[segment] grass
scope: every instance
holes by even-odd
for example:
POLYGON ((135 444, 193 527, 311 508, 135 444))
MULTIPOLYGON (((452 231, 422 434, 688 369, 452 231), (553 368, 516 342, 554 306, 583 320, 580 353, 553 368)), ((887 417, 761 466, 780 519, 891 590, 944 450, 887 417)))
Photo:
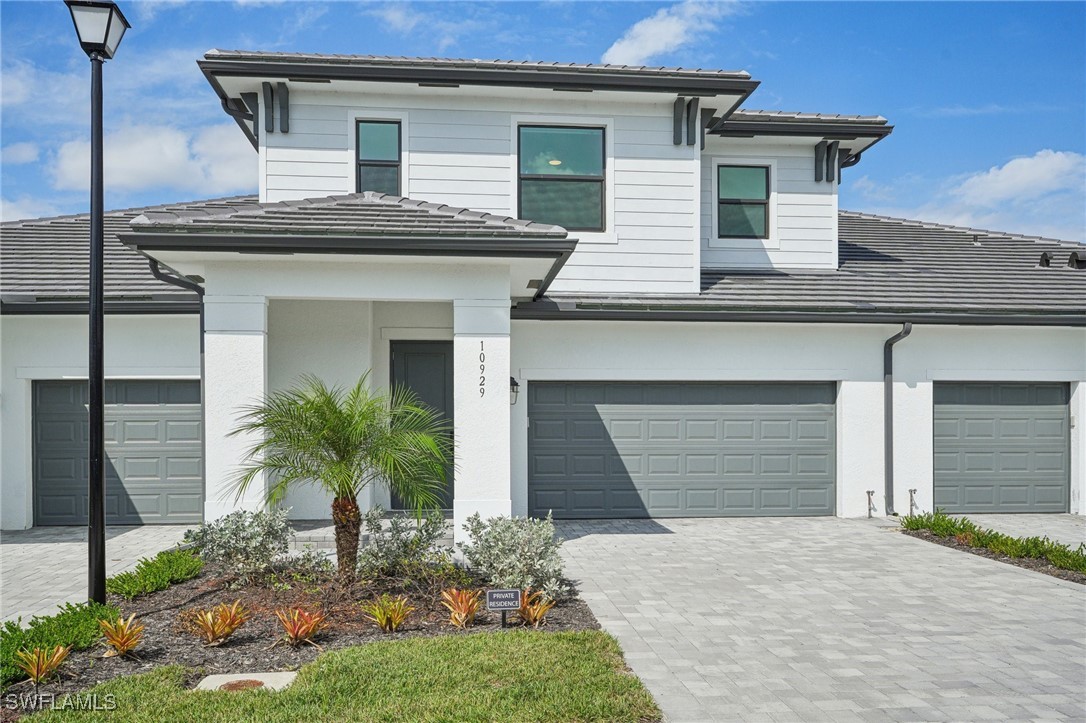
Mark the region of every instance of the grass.
POLYGON ((183 687, 187 671, 179 667, 165 667, 146 674, 116 679, 92 689, 91 693, 115 695, 117 710, 97 712, 51 711, 34 720, 51 721, 87 720, 169 723, 188 723, 195 720, 276 722, 317 721, 633 721, 658 720, 661 713, 638 679, 626 671, 619 647, 613 638, 599 631, 550 633, 534 631, 516 631, 507 633, 410 639, 375 643, 326 653, 302 668, 296 681, 284 691, 192 692, 183 687))
POLYGON ((31 619, 26 628, 21 627, 21 621, 7 621, 0 630, 0 687, 6 687, 10 684, 26 677, 25 673, 15 665, 15 652, 21 648, 30 651, 35 648, 52 649, 57 645, 72 646, 73 650, 85 649, 95 644, 101 636, 98 620, 103 619, 116 619, 120 614, 119 608, 91 603, 75 604, 68 603, 57 614, 48 616, 37 616, 31 619))
POLYGON ((937 510, 933 513, 901 517, 902 529, 913 531, 926 530, 937 536, 948 538, 952 537, 961 544, 976 548, 982 548, 1013 558, 1025 558, 1042 559, 1057 568, 1074 571, 1086 574, 1086 545, 1080 544, 1077 549, 1044 537, 1014 537, 989 529, 983 529, 965 517, 956 518, 937 510))
POLYGON ((189 550, 169 550, 158 553, 154 558, 141 558, 133 570, 120 573, 106 580, 106 590, 130 600, 136 596, 166 589, 171 585, 186 581, 199 575, 203 567, 203 561, 189 550))

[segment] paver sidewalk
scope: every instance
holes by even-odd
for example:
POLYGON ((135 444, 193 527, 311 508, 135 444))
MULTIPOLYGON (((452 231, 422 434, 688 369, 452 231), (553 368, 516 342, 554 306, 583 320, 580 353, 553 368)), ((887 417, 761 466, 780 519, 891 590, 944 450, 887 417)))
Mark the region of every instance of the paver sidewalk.
MULTIPOLYGON (((35 615, 53 614, 58 606, 68 602, 78 602, 87 600, 87 529, 83 527, 38 527, 26 531, 0 532, 0 619, 6 621, 22 617, 24 621, 35 615)), ((112 575, 134 566, 140 557, 149 557, 180 542, 188 526, 165 525, 107 527, 106 542, 107 575, 112 575)))
POLYGON ((794 518, 583 522, 560 522, 568 575, 580 581, 581 591, 606 630, 617 636, 634 671, 642 678, 671 721, 840 721, 883 720, 898 721, 1086 719, 1086 587, 905 536, 878 521, 794 518))
POLYGON ((1075 547, 1086 542, 1086 516, 1066 514, 967 514, 966 517, 981 527, 994 529, 999 532, 1017 537, 1048 537, 1053 540, 1075 547))

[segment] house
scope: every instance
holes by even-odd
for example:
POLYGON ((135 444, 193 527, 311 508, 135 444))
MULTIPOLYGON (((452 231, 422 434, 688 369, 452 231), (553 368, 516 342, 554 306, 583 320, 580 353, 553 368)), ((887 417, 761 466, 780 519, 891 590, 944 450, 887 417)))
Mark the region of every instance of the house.
MULTIPOLYGON (((253 144, 260 194, 107 213, 106 344, 109 520, 116 523, 194 523, 262 503, 257 489, 237 503, 223 491, 251 438, 233 436, 238 408, 309 373, 346 385, 370 369, 373 384, 406 384, 453 420, 458 468, 447 495, 457 523, 474 512, 571 518, 781 515, 859 516, 940 507, 953 512, 1083 512, 1086 479, 1086 253, 1073 243, 839 211, 838 180, 892 130, 884 118, 756 111, 743 108, 758 83, 742 72, 543 63, 212 51, 198 64, 229 115, 253 144)), ((2 228, 2 528, 76 524, 85 520, 86 216, 5 223, 2 228)), ((294 518, 326 518, 330 501, 311 489, 288 497, 294 518)), ((396 505, 376 488, 360 503, 396 505)))

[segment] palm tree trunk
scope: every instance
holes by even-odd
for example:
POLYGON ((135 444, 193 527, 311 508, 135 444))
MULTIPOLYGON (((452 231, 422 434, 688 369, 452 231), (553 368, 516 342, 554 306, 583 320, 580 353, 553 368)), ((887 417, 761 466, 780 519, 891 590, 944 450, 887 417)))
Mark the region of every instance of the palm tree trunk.
POLYGON ((361 521, 360 510, 356 500, 351 497, 338 497, 333 500, 332 509, 338 565, 338 577, 342 583, 349 584, 354 581, 358 555, 361 521))

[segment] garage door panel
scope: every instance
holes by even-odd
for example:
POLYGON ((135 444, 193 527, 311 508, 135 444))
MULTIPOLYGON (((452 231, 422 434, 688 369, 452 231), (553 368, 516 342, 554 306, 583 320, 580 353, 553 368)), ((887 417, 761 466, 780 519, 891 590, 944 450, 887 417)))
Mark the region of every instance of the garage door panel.
POLYGON ((603 383, 529 383, 529 506, 531 514, 544 514, 551 508, 557 517, 690 516, 772 514, 832 514, 834 505, 834 384, 603 383), (584 460, 607 459, 606 470, 584 460), (797 398, 811 403, 796 404, 797 398))
POLYGON ((992 512, 1064 512, 1068 510, 1070 473, 1068 384, 984 383, 937 383, 934 388, 934 445, 935 505, 949 513, 992 512))
MULTIPOLYGON (((185 380, 143 381, 107 381, 105 419, 106 462, 105 467, 107 522, 111 524, 196 523, 202 520, 203 496, 203 473, 199 382, 185 380)), ((34 383, 33 436, 35 525, 87 523, 87 407, 85 382, 43 381, 34 383)))

